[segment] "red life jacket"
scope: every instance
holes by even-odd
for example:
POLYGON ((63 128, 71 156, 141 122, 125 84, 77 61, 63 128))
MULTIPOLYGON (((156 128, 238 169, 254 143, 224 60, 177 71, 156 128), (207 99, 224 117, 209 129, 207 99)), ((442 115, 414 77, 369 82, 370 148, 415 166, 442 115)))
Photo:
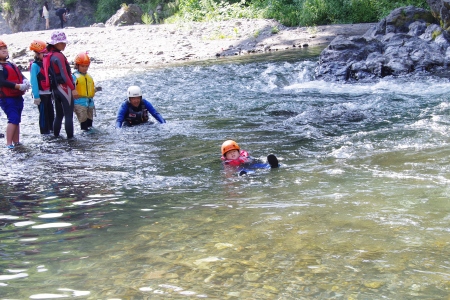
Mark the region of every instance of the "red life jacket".
POLYGON ((224 164, 227 165, 234 166, 238 166, 245 163, 251 162, 251 158, 249 156, 247 151, 243 150, 240 151, 240 155, 237 159, 233 160, 227 160, 223 155, 221 158, 224 164))
MULTIPOLYGON (((44 55, 43 61, 43 65, 45 80, 44 86, 49 86, 53 89, 57 88, 58 84, 67 84, 61 75, 61 71, 56 63, 52 63, 51 60, 52 57, 55 52, 60 53, 64 58, 64 63, 66 66, 67 70, 70 70, 70 66, 67 60, 67 59, 61 52, 52 50, 48 52, 48 53, 44 55)), ((69 73, 69 78, 67 79, 71 80, 72 78, 70 72, 69 73)))
POLYGON ((40 72, 37 74, 37 78, 39 90, 43 91, 47 91, 51 88, 50 87, 49 81, 46 80, 44 67, 43 66, 43 62, 41 61, 36 61, 36 60, 32 63, 36 63, 40 68, 40 72))
POLYGON ((44 54, 43 61, 44 80, 44 86, 51 86, 50 78, 49 74, 50 60, 53 53, 52 51, 48 52, 49 53, 44 54))
MULTIPOLYGON (((16 65, 10 62, 5 62, 7 63, 1 63, 1 66, 4 74, 5 80, 12 82, 16 84, 22 84, 23 82, 23 76, 21 72, 16 65)), ((15 97, 22 96, 25 92, 12 88, 8 88, 3 86, 1 87, 0 88, 0 96, 3 97, 15 97)))

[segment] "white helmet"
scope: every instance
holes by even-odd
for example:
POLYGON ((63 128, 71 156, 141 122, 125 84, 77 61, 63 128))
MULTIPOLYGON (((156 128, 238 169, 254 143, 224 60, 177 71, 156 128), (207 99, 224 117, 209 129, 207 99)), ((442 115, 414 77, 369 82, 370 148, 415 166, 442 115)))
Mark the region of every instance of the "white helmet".
POLYGON ((128 98, 133 97, 138 97, 142 96, 142 93, 140 87, 136 86, 131 86, 128 88, 127 95, 128 93, 128 98))

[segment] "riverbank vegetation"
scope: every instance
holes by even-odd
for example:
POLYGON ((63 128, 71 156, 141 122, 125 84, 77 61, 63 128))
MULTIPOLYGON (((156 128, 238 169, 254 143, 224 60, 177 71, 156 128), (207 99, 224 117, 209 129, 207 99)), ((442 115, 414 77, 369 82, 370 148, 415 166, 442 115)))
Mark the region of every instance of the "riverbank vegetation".
POLYGON ((236 18, 259 18, 274 19, 287 26, 308 26, 334 24, 344 24, 377 22, 396 8, 409 5, 429 9, 426 0, 400 0, 396 1, 388 0, 149 0, 124 1, 120 0, 98 0, 97 11, 97 20, 104 22, 119 9, 121 5, 133 3, 139 5, 145 13, 158 14, 157 19, 162 19, 166 22, 195 21, 215 21, 236 18))

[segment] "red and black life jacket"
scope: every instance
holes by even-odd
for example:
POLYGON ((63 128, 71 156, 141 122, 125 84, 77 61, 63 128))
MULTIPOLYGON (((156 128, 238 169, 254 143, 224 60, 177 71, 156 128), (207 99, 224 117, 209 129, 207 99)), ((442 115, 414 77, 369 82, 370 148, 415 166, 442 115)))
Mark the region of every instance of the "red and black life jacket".
POLYGON ((37 78, 39 90, 43 91, 47 91, 50 89, 50 85, 48 81, 46 79, 45 71, 43 66, 43 62, 41 61, 36 61, 36 59, 33 63, 37 64, 40 68, 40 72, 37 74, 37 78))
MULTIPOLYGON (((5 80, 12 82, 16 84, 22 84, 23 82, 23 76, 21 72, 16 65, 10 62, 5 62, 7 63, 1 63, 1 67, 4 75, 5 80)), ((12 88, 8 88, 4 86, 0 87, 0 97, 15 97, 22 96, 25 92, 12 88)))
POLYGON ((51 60, 52 56, 56 53, 60 53, 64 58, 64 62, 66 66, 67 70, 70 70, 70 66, 68 62, 66 57, 59 51, 55 51, 51 50, 45 56, 44 54, 43 62, 44 74, 45 78, 45 82, 44 86, 50 86, 52 90, 53 89, 57 88, 58 83, 59 84, 66 84, 62 76, 61 75, 61 71, 56 63, 52 63, 51 60))

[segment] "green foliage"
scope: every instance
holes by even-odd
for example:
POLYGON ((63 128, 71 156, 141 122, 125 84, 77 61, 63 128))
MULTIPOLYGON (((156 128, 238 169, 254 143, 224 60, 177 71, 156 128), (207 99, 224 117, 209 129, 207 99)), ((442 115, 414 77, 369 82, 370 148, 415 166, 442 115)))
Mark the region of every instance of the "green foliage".
POLYGON ((238 18, 259 18, 263 17, 261 9, 246 5, 246 0, 241 0, 240 2, 207 0, 179 0, 178 11, 176 15, 171 17, 167 20, 168 22, 187 21, 216 21, 233 19, 238 18))
POLYGON ((393 9, 404 6, 412 5, 417 7, 428 8, 426 0, 405 0, 401 1, 383 0, 253 0, 251 5, 262 8, 265 7, 264 18, 273 18, 288 26, 308 26, 343 23, 354 23, 377 22, 390 13, 393 9))
POLYGON ((6 1, 2 3, 2 11, 10 12, 12 11, 12 7, 10 2, 6 1))
POLYGON ((65 0, 64 3, 66 7, 69 7, 76 4, 77 2, 77 0, 65 0))
MULTIPOLYGON (((377 22, 396 8, 411 5, 429 9, 426 0, 308 0, 133 0, 95 0, 97 3, 96 20, 103 23, 112 16, 124 4, 134 3, 140 6, 144 12, 155 11, 158 4, 163 4, 162 17, 168 22, 201 21, 212 21, 227 20, 237 18, 262 18, 275 19, 287 26, 312 26, 328 24, 377 22)), ((12 2, 16 0, 9 0, 2 3, 12 2)))
POLYGON ((141 17, 142 22, 147 25, 148 25, 153 23, 153 19, 152 18, 148 13, 144 13, 141 17))
POLYGON ((443 33, 439 30, 436 30, 432 32, 432 40, 435 40, 438 36, 442 34, 443 33))
MULTIPOLYGON (((96 21, 99 22, 105 22, 112 16, 120 9, 122 4, 124 3, 123 0, 99 0, 97 6, 96 15, 95 13, 96 21)), ((130 1, 125 4, 129 3, 128 4, 132 3, 132 1, 130 1)))

